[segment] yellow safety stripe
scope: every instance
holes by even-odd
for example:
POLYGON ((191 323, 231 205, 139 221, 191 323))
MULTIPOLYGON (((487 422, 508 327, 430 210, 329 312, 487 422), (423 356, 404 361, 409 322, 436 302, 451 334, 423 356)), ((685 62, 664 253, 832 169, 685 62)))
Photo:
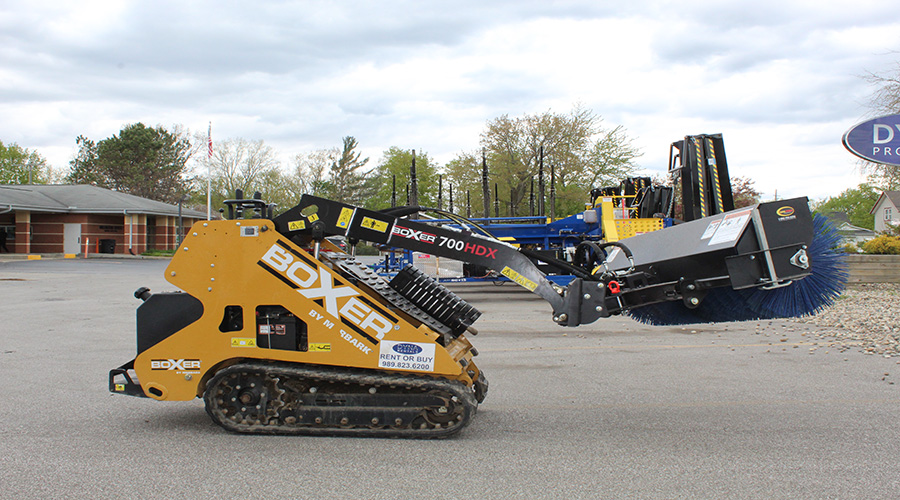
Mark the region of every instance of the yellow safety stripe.
POLYGON ((713 142, 711 138, 707 138, 708 144, 708 150, 710 161, 712 175, 712 179, 715 196, 716 213, 720 213, 725 212, 719 177, 718 169, 715 156, 715 152, 713 142))
POLYGON ((695 153, 696 157, 699 193, 700 200, 701 218, 707 216, 708 214, 707 204, 705 196, 705 170, 702 158, 701 149, 702 145, 697 137, 692 138, 695 148, 695 153))

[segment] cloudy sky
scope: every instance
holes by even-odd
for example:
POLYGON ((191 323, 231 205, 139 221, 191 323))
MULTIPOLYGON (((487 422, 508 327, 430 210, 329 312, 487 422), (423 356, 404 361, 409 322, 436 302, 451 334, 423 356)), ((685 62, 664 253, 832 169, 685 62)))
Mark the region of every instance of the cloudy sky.
POLYGON ((852 155, 841 147, 841 135, 854 124, 871 116, 868 103, 873 88, 862 77, 869 72, 884 74, 896 71, 900 55, 900 2, 890 0, 625 1, 306 1, 286 2, 184 1, 0 1, 0 140, 38 150, 56 168, 67 169, 79 134, 98 140, 114 135, 127 123, 179 125, 204 134, 210 121, 214 141, 234 137, 264 141, 276 149, 285 164, 298 153, 340 145, 341 137, 352 134, 375 163, 389 146, 419 149, 444 164, 460 152, 476 150, 485 121, 506 114, 517 116, 545 111, 568 112, 578 102, 602 116, 607 127, 622 125, 644 154, 639 163, 647 174, 665 171, 670 143, 688 134, 723 133, 732 175, 750 177, 767 198, 807 195, 818 200, 864 181, 852 155))

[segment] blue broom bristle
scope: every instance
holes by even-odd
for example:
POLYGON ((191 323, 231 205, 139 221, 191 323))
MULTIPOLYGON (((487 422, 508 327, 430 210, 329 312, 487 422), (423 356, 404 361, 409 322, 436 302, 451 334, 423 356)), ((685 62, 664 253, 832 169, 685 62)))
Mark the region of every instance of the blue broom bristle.
POLYGON ((833 304, 844 288, 848 279, 847 265, 842 251, 836 248, 840 238, 836 228, 826 217, 815 214, 813 220, 813 238, 807 250, 810 261, 810 275, 789 285, 771 290, 753 289, 734 290, 730 288, 711 289, 698 308, 688 309, 680 301, 650 305, 630 310, 626 313, 636 321, 656 325, 670 325, 754 320, 808 316, 815 314, 833 304))

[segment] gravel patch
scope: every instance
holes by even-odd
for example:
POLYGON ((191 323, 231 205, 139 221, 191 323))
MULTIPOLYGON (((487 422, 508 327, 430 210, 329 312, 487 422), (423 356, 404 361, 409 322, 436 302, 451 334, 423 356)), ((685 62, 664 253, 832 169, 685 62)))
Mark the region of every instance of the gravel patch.
POLYGON ((795 321, 820 327, 816 333, 819 338, 825 340, 821 347, 834 347, 842 352, 855 347, 866 354, 879 355, 886 357, 900 357, 900 284, 892 283, 868 283, 866 284, 854 284, 846 289, 833 306, 812 317, 800 318, 795 321))

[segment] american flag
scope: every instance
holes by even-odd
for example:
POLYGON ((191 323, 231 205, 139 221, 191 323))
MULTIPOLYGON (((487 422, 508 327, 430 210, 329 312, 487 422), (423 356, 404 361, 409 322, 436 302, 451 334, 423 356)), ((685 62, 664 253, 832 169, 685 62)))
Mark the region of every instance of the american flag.
POLYGON ((210 123, 208 131, 208 158, 211 159, 213 154, 213 145, 211 137, 211 123, 210 123))

